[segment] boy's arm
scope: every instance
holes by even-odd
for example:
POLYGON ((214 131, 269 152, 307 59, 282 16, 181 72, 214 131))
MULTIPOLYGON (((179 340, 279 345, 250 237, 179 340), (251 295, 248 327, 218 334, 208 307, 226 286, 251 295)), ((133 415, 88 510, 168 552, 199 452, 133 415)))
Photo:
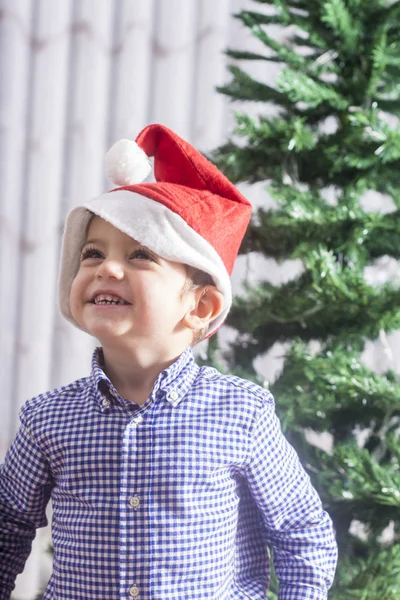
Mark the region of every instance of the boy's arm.
POLYGON ((275 570, 279 581, 279 600, 325 600, 334 575, 337 557, 337 549, 331 521, 328 515, 322 508, 321 502, 308 477, 301 465, 297 455, 282 434, 279 422, 275 414, 273 397, 269 396, 257 417, 253 433, 252 453, 247 468, 247 479, 252 494, 262 513, 268 536, 268 542, 273 549, 275 570))
POLYGON ((14 588, 16 576, 23 570, 26 560, 31 550, 32 541, 36 533, 36 528, 45 526, 47 522, 45 511, 50 496, 51 486, 51 477, 47 462, 43 455, 31 438, 27 429, 23 425, 7 453, 4 464, 0 467, 0 600, 9 600, 11 593, 14 588))

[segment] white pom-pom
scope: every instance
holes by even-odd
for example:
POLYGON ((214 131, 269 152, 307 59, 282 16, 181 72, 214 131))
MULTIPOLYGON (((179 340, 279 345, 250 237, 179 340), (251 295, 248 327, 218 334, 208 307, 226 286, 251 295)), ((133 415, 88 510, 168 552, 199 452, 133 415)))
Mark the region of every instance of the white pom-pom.
POLYGON ((138 146, 136 142, 126 139, 121 139, 114 144, 107 153, 105 157, 105 165, 106 175, 112 182, 118 186, 131 185, 143 182, 147 178, 151 171, 151 164, 149 158, 142 149, 138 146))

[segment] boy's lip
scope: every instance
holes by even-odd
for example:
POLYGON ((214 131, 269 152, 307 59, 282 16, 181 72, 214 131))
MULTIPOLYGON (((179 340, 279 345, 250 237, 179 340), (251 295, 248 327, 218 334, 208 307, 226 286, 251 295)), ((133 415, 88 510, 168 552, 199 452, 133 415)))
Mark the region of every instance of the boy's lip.
POLYGON ((114 290, 110 289, 99 289, 92 294, 90 298, 89 303, 94 304, 100 306, 105 306, 109 305, 113 306, 130 305, 131 303, 126 300, 123 296, 114 290), (120 304, 113 304, 101 303, 101 300, 108 300, 106 299, 120 301, 120 304))

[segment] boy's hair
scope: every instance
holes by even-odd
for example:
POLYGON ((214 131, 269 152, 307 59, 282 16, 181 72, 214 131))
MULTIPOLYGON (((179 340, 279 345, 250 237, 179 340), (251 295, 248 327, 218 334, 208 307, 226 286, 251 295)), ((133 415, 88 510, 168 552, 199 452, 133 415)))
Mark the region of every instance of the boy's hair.
MULTIPOLYGON (((207 273, 197 268, 185 264, 187 275, 185 283, 181 291, 181 295, 187 292, 197 290, 203 287, 211 286, 216 287, 212 277, 207 273)), ((191 345, 193 347, 204 339, 208 331, 209 326, 202 328, 195 332, 191 345)))

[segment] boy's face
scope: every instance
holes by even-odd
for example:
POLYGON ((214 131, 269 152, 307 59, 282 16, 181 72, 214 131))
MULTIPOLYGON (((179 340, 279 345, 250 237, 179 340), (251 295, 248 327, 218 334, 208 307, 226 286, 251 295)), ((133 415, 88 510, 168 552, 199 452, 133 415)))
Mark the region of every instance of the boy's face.
POLYGON ((179 330, 183 328, 181 321, 193 302, 194 293, 189 292, 181 293, 187 277, 185 266, 179 263, 164 260, 101 218, 94 216, 89 227, 86 241, 82 249, 79 270, 72 284, 70 298, 71 314, 80 327, 95 337, 103 344, 114 343, 123 336, 160 345, 168 344, 179 330))

